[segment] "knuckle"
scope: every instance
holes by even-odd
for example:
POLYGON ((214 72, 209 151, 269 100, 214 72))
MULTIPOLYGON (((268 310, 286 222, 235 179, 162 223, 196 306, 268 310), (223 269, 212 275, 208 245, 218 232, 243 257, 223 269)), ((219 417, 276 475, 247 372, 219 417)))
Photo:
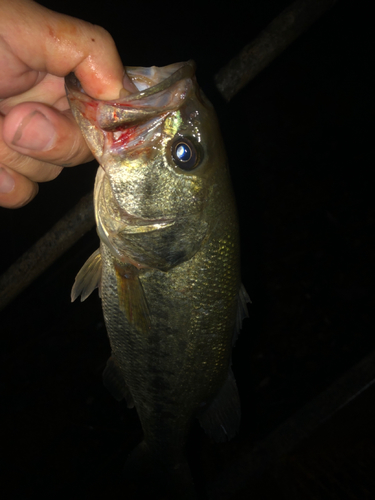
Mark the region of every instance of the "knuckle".
POLYGON ((106 29, 101 26, 97 25, 93 25, 94 30, 100 38, 101 39, 105 42, 103 43, 109 43, 114 44, 114 41, 111 35, 106 29))
POLYGON ((27 178, 33 182, 46 182, 55 179, 60 173, 63 167, 44 161, 38 160, 28 156, 19 154, 13 154, 11 153, 2 158, 2 162, 11 169, 27 178))

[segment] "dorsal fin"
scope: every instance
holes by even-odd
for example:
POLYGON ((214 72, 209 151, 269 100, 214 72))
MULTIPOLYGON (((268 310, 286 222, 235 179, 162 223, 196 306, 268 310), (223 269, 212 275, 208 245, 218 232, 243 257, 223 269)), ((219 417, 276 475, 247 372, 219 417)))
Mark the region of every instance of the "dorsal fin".
POLYGON ((81 296, 81 302, 85 300, 96 288, 99 288, 99 296, 101 296, 100 283, 101 285, 102 263, 100 249, 97 249, 89 258, 78 273, 71 291, 71 302, 75 301, 77 297, 81 296))

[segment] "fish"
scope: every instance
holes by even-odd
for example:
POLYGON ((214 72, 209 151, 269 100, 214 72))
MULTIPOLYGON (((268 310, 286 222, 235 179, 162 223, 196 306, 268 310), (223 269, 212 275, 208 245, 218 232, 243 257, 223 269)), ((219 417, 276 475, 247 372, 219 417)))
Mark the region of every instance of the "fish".
POLYGON ((101 101, 86 95, 73 72, 65 78, 66 90, 72 112, 88 145, 99 164, 94 187, 94 207, 100 247, 88 260, 77 275, 72 291, 72 302, 79 297, 84 300, 98 287, 101 298, 105 322, 112 352, 103 374, 104 384, 118 401, 125 399, 129 408, 136 407, 145 438, 130 455, 127 462, 130 477, 149 473, 157 478, 168 477, 169 491, 175 485, 171 498, 196 498, 193 482, 185 454, 185 448, 192 420, 197 417, 206 434, 217 443, 232 439, 238 433, 240 422, 240 400, 232 369, 232 348, 247 312, 248 295, 240 280, 240 253, 238 220, 226 154, 214 108, 197 84, 194 61, 188 61, 161 67, 126 67, 125 71, 138 90, 131 94, 124 92, 114 101, 101 101))

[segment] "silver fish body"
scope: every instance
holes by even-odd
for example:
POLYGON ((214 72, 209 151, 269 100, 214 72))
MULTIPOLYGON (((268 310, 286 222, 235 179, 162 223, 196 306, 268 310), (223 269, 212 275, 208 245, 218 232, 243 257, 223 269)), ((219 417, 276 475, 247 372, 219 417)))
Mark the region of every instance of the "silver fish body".
POLYGON ((66 78, 67 93, 73 113, 93 153, 100 164, 95 185, 95 209, 100 248, 87 262, 78 275, 72 293, 73 301, 78 295, 85 299, 97 285, 100 289, 105 320, 112 351, 104 376, 104 383, 118 399, 125 397, 129 406, 135 405, 144 431, 142 449, 154 462, 175 468, 185 461, 183 452, 192 419, 197 416, 208 435, 217 441, 224 441, 234 436, 238 430, 240 418, 239 398, 231 367, 232 346, 246 312, 247 295, 240 281, 238 223, 225 152, 214 110, 196 83, 194 62, 186 62, 159 68, 127 68, 127 73, 140 91, 115 101, 98 101, 86 96, 73 74, 66 78))

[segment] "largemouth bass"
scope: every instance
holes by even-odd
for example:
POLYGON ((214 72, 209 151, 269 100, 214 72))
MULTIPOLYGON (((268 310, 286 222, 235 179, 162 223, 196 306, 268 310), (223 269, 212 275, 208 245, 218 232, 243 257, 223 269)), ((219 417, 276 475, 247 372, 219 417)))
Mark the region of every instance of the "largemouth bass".
POLYGON ((72 111, 89 146, 100 165, 96 178, 94 196, 97 229, 101 247, 91 256, 77 276, 72 292, 72 301, 81 295, 83 301, 95 288, 99 287, 112 354, 104 373, 104 383, 118 400, 125 398, 129 407, 136 406, 144 434, 144 440, 129 459, 130 464, 141 461, 144 467, 180 476, 182 499, 193 497, 184 450, 192 418, 197 417, 207 434, 216 441, 230 440, 238 431, 240 420, 240 403, 231 365, 232 346, 247 312, 248 297, 240 281, 239 244, 237 217, 225 153, 214 109, 196 83, 194 62, 190 61, 162 67, 141 68, 129 67, 125 70, 139 91, 112 101, 98 101, 85 94, 73 73, 66 78, 67 93, 72 111))

